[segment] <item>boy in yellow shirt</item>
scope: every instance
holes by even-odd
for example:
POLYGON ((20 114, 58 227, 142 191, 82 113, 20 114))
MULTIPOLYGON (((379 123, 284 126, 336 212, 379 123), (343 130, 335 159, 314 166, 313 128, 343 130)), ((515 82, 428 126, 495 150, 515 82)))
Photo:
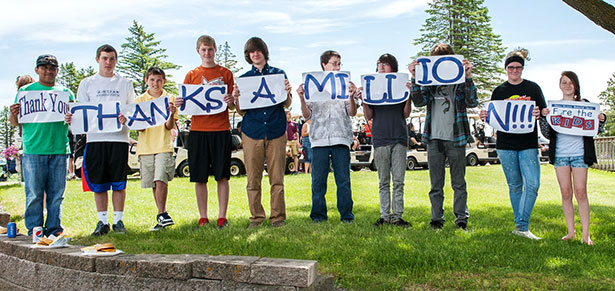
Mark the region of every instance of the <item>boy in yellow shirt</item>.
POLYGON ((157 99, 162 96, 169 96, 169 108, 170 114, 168 119, 164 125, 148 128, 139 132, 137 152, 140 162, 141 184, 141 188, 152 188, 155 201, 158 209, 157 222, 151 231, 158 231, 175 223, 166 211, 166 205, 168 190, 168 182, 173 179, 175 170, 175 162, 173 156, 173 139, 171 131, 177 119, 176 107, 174 105, 174 96, 168 94, 162 87, 166 82, 166 77, 164 71, 157 67, 152 67, 146 72, 145 80, 149 89, 135 100, 136 103, 157 99))

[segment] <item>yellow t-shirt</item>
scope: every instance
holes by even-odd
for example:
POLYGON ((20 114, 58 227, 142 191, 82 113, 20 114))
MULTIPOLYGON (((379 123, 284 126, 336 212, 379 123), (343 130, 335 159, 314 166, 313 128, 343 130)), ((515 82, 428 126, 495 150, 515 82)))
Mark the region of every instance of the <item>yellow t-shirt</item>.
MULTIPOLYGON (((139 133, 137 149, 137 155, 148 155, 166 152, 173 152, 173 141, 172 132, 166 128, 165 124, 149 128, 139 133)), ((159 97, 151 96, 147 91, 135 99, 135 103, 153 100, 159 97)), ((175 96, 168 94, 164 89, 161 96, 169 96, 169 102, 174 102, 175 96)), ((178 113, 176 110, 173 116, 174 120, 177 120, 178 113)))

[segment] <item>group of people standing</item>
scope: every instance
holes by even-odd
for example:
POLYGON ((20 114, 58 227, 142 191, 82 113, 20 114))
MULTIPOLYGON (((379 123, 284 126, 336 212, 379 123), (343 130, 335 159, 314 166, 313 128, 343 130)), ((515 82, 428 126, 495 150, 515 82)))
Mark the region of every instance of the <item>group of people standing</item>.
MULTIPOLYGON (((298 86, 301 112, 306 121, 300 134, 296 129, 290 139, 301 139, 309 149, 312 189, 311 220, 316 223, 328 220, 326 198, 328 171, 332 167, 336 185, 338 211, 342 222, 351 224, 354 220, 350 170, 350 153, 353 137, 351 118, 361 106, 367 120, 372 120, 374 156, 379 179, 380 216, 374 224, 410 227, 410 223, 403 219, 406 152, 409 138, 406 122, 413 105, 427 108, 423 140, 427 146, 430 181, 431 227, 436 230, 444 227, 444 184, 446 159, 450 167, 451 185, 454 192, 453 210, 457 227, 467 231, 469 215, 465 177, 465 147, 473 142, 466 110, 478 106, 477 89, 472 79, 472 62, 463 59, 465 82, 453 85, 419 86, 414 80, 416 60, 408 68, 412 76, 407 85, 411 96, 401 104, 372 106, 362 102, 361 89, 350 82, 348 99, 306 103, 304 83, 298 86)), ((270 222, 273 227, 285 226, 286 220, 284 178, 289 119, 285 111, 292 103, 292 88, 284 71, 269 65, 269 48, 261 38, 251 37, 244 46, 244 58, 252 67, 240 77, 284 74, 286 95, 285 102, 264 108, 242 109, 238 101, 242 94, 234 81, 232 71, 215 63, 216 43, 212 37, 203 34, 195 43, 201 64, 187 73, 183 84, 210 85, 227 85, 225 99, 228 109, 216 115, 193 115, 187 143, 190 181, 194 183, 199 216, 198 228, 208 225, 208 180, 211 175, 216 181, 219 209, 216 227, 228 227, 227 217, 232 141, 228 111, 236 109, 243 117, 241 131, 247 177, 246 190, 250 209, 249 228, 259 227, 266 221, 266 214, 262 202, 262 180, 265 161, 270 185, 270 222)), ((174 171, 172 130, 177 119, 177 109, 185 101, 180 97, 173 97, 163 89, 166 79, 164 71, 156 67, 150 68, 144 77, 149 89, 135 99, 132 82, 114 72, 118 54, 111 45, 103 45, 97 49, 96 58, 100 72, 80 82, 76 100, 83 102, 119 101, 124 104, 146 101, 169 95, 169 116, 166 124, 140 131, 137 150, 141 166, 141 187, 152 188, 158 212, 153 230, 160 230, 175 223, 166 210, 168 187, 174 171)), ((64 231, 59 221, 65 186, 66 157, 69 152, 67 132, 73 116, 67 114, 64 122, 23 124, 24 156, 23 160, 26 198, 25 220, 29 235, 35 226, 43 226, 45 235, 58 235, 64 231), (47 220, 43 221, 43 193, 47 194, 47 220)), ((128 147, 128 129, 124 126, 121 131, 112 133, 88 133, 83 165, 83 190, 95 192, 98 222, 92 236, 105 235, 110 231, 108 209, 108 191, 112 190, 113 217, 112 229, 116 232, 127 232, 122 220, 126 190, 128 147)), ((537 195, 540 179, 537 129, 527 134, 498 133, 497 149, 507 181, 515 222, 514 234, 533 239, 540 239, 529 231, 529 220, 537 195)), ((565 240, 574 238, 574 216, 572 204, 572 178, 583 229, 583 243, 592 244, 589 234, 589 209, 586 190, 587 167, 596 161, 592 138, 556 134, 541 117, 544 135, 551 138, 551 162, 555 164, 568 230, 565 240)), ((502 100, 522 96, 537 103, 533 116, 544 117, 548 112, 540 86, 521 77, 526 56, 516 51, 508 55, 505 62, 508 80, 493 90, 492 100, 502 100)), ((73 93, 56 83, 59 62, 53 55, 42 55, 37 60, 35 69, 40 81, 23 87, 20 91, 53 90, 69 92, 71 102, 75 100, 73 93)), ((565 100, 580 100, 578 78, 571 72, 563 72, 560 83, 565 100)), ((323 71, 340 71, 341 54, 328 49, 320 57, 320 64, 323 71)), ((376 62, 377 73, 393 73, 399 70, 395 56, 384 54, 376 62)), ((456 54, 450 45, 441 43, 429 52, 433 56, 456 54)), ((11 122, 16 125, 20 107, 17 101, 11 108, 11 122)), ((117 121, 124 123, 127 119, 120 114, 117 121)), ((488 113, 483 110, 480 118, 485 119, 488 113)))

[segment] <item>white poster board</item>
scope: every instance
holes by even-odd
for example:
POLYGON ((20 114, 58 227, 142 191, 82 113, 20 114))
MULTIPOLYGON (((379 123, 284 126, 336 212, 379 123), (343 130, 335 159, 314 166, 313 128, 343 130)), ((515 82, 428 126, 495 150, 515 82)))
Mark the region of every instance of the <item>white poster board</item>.
POLYGON ((72 119, 70 127, 73 134, 97 133, 110 132, 116 132, 122 130, 122 125, 117 118, 121 114, 120 101, 111 102, 91 103, 76 103, 71 105, 70 110, 72 114, 72 119))
POLYGON ((388 105, 401 103, 407 100, 409 97, 410 92, 406 85, 409 79, 409 74, 403 73, 382 73, 380 74, 369 74, 361 76, 361 82, 363 90, 362 93, 363 102, 370 105, 388 105))
POLYGON ((61 91, 45 90, 47 91, 22 91, 18 92, 17 101, 20 105, 20 111, 18 117, 19 123, 40 123, 64 121, 64 117, 69 109, 68 100, 69 102, 69 92, 61 91))
POLYGON ((595 103, 572 101, 548 101, 548 107, 550 112, 547 117, 547 119, 550 125, 556 132, 566 134, 580 136, 597 136, 599 124, 598 116, 600 112, 600 105, 595 103))
POLYGON ((226 110, 228 105, 224 100, 224 97, 227 93, 227 85, 204 85, 182 84, 178 84, 180 95, 179 97, 183 98, 183 104, 178 109, 179 114, 186 115, 211 115, 220 113, 226 110))
POLYGON ((503 132, 517 134, 533 132, 535 128, 536 122, 535 118, 532 114, 532 112, 535 107, 535 101, 525 101, 503 100, 497 101, 490 101, 486 104, 488 113, 486 120, 486 122, 496 130, 503 132))
POLYGON ((285 89, 284 74, 275 74, 271 75, 266 75, 246 77, 237 78, 235 82, 237 84, 240 94, 239 99, 239 108, 242 110, 267 107, 283 103, 287 98, 287 93, 285 89))
POLYGON ((168 109, 169 105, 169 96, 161 96, 161 97, 151 100, 133 104, 122 105, 121 108, 122 113, 127 119, 125 125, 132 130, 140 130, 161 125, 164 124, 171 114, 168 109))
POLYGON ((417 60, 417 64, 415 67, 415 83, 422 86, 447 85, 457 84, 465 82, 465 71, 462 62, 464 58, 462 55, 446 55, 442 56, 419 57, 417 60))
POLYGON ((303 73, 304 86, 305 92, 305 102, 319 102, 335 100, 349 100, 350 72, 342 71, 319 71, 317 72, 309 72, 303 73))

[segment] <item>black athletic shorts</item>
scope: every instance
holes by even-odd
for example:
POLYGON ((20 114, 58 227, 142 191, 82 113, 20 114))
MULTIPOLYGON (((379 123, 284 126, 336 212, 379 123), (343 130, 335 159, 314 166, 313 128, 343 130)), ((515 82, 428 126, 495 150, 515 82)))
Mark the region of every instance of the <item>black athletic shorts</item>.
POLYGON ((128 143, 122 142, 93 142, 86 144, 82 167, 84 183, 84 191, 91 191, 97 193, 101 193, 110 190, 123 190, 126 186, 128 167, 128 143))
POLYGON ((207 183, 209 176, 213 175, 217 182, 223 178, 230 179, 230 165, 232 146, 231 134, 230 131, 203 132, 199 131, 190 131, 187 145, 190 174, 190 182, 196 182, 207 183))

